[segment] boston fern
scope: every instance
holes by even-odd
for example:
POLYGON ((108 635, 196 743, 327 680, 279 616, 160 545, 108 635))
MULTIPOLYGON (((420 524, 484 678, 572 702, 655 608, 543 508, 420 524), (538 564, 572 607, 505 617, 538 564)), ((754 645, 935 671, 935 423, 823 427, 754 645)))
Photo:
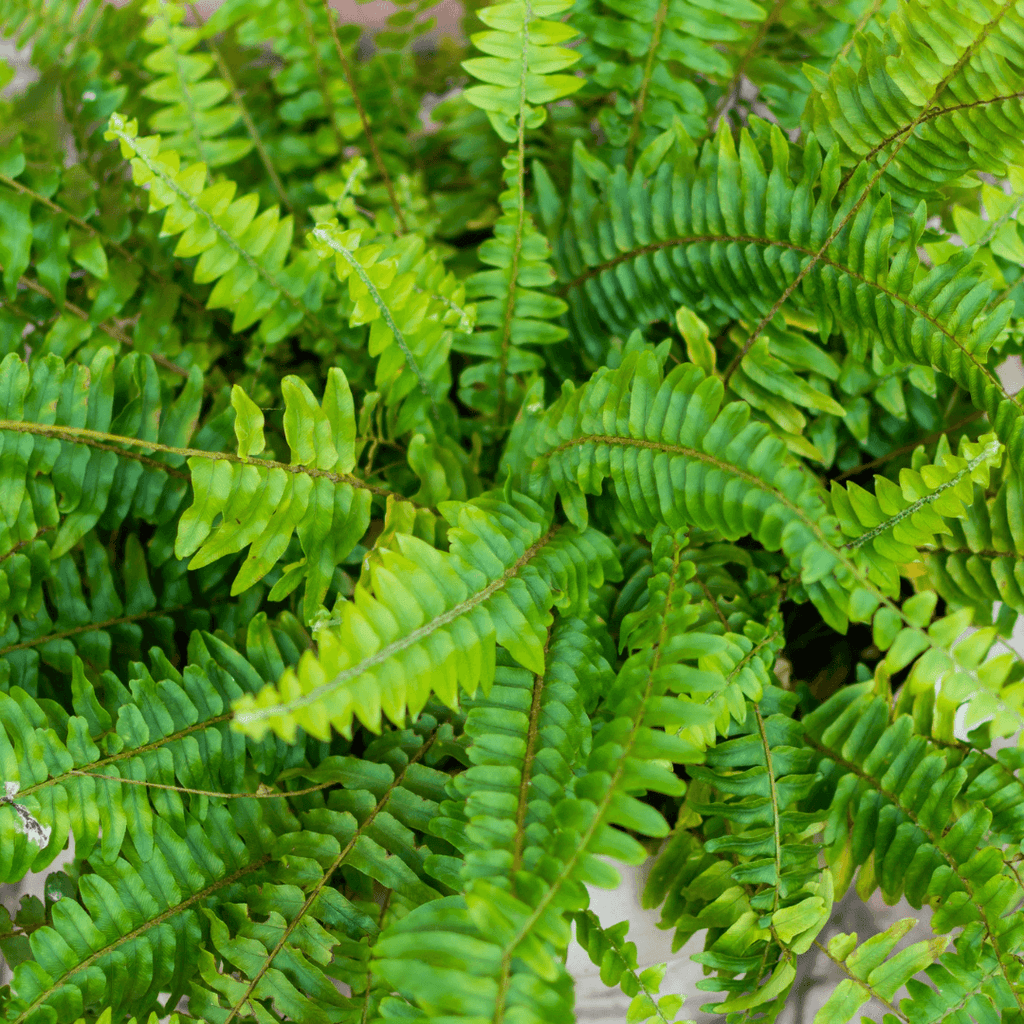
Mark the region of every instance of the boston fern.
POLYGON ((0 950, 12 971, 0 1012, 10 1024, 148 1021, 554 1023, 573 1021, 573 984, 564 964, 571 933, 632 1000, 630 1020, 675 1021, 684 1009, 641 967, 623 926, 601 927, 587 893, 655 855, 644 898, 680 945, 703 932, 706 1009, 733 1023, 772 1021, 786 1004, 801 956, 822 948, 844 974, 814 1022, 844 1024, 875 996, 890 1023, 1024 1021, 1024 794, 1021 750, 994 742, 1022 730, 1024 665, 997 646, 1024 610, 1024 402, 1005 391, 996 368, 1024 348, 1024 5, 1018 0, 524 0, 465 6, 467 41, 423 46, 431 2, 404 0, 370 47, 321 0, 226 0, 206 20, 177 0, 0 0, 0 31, 30 49, 38 79, 0 106, 0 883, 13 884, 74 852, 14 917, 0 910, 0 950), (848 888, 930 912, 934 939, 905 944, 912 917, 876 935, 821 934, 848 888))

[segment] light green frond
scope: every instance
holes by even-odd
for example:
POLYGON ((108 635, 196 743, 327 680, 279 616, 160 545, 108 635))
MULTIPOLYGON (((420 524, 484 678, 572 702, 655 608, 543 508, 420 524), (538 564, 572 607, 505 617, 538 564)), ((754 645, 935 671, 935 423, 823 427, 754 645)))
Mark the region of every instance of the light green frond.
MULTIPOLYGON (((284 431, 292 458, 289 464, 265 464, 257 457, 263 449, 263 414, 236 384, 232 392, 238 450, 231 462, 209 454, 189 458, 194 502, 179 518, 174 552, 179 559, 192 556, 188 568, 196 569, 249 546, 249 553, 232 585, 232 595, 244 592, 274 567, 286 552, 293 533, 297 534, 305 562, 306 588, 302 607, 305 620, 310 623, 321 606, 336 568, 365 533, 370 519, 370 494, 352 475, 356 429, 352 398, 343 372, 336 367, 331 370, 321 406, 301 379, 292 375, 283 379, 284 431)), ((292 590, 301 581, 299 572, 288 575, 292 590)), ((290 591, 283 586, 274 595, 284 597, 290 591)))
POLYGON ((343 230, 335 223, 322 222, 306 238, 320 259, 333 257, 338 280, 347 283, 351 309, 346 315, 351 326, 369 324, 368 355, 378 357, 375 386, 396 410, 405 399, 410 403, 397 418, 396 433, 405 433, 406 425, 428 411, 432 420, 446 402, 451 383, 449 356, 455 329, 464 330, 470 326, 474 312, 463 309, 467 288, 445 269, 435 248, 429 248, 421 236, 412 232, 397 238, 389 236, 375 237, 364 243, 361 229, 343 230))
POLYGON ((490 30, 476 33, 471 38, 472 44, 489 56, 471 58, 461 64, 469 73, 486 84, 470 86, 465 95, 468 101, 486 112, 497 134, 507 143, 514 143, 523 131, 540 127, 546 119, 545 105, 576 92, 584 81, 570 74, 556 74, 578 62, 578 54, 560 44, 576 37, 577 31, 561 21, 548 20, 570 8, 570 0, 509 0, 481 8, 476 14, 490 30))
MULTIPOLYGON (((814 1024, 845 1024, 858 1009, 874 997, 893 1011, 906 1013, 913 1001, 904 999, 898 1011, 894 998, 897 992, 917 974, 927 970, 930 976, 934 976, 937 963, 949 944, 949 937, 944 935, 910 944, 895 953, 895 948, 918 921, 914 918, 902 918, 884 931, 859 944, 857 933, 840 933, 832 937, 825 948, 830 959, 842 967, 847 975, 836 987, 814 1017, 814 1024)), ((939 994, 918 982, 914 988, 934 996, 939 994)), ((944 987, 943 995, 948 998, 949 989, 944 987)), ((948 975, 947 971, 939 968, 942 974, 948 975)))
POLYGON ((543 639, 553 605, 564 611, 585 609, 590 587, 618 569, 610 542, 599 532, 550 525, 550 516, 531 500, 515 496, 511 505, 490 493, 466 503, 445 502, 440 509, 449 523, 449 551, 439 551, 411 534, 395 534, 394 549, 378 549, 379 560, 371 564, 369 581, 357 587, 353 600, 340 600, 330 621, 321 623, 317 631, 318 655, 310 653, 274 687, 236 705, 236 726, 257 737, 271 728, 291 741, 297 726, 326 740, 332 728, 349 736, 354 715, 370 730, 379 731, 382 712, 397 725, 418 712, 432 692, 454 707, 460 688, 471 694, 482 684, 486 693, 494 674, 494 642, 507 649, 519 663, 538 673, 544 669, 543 639))
POLYGON ((854 483, 841 486, 833 482, 831 490, 832 507, 844 534, 851 538, 843 547, 853 552, 857 563, 891 598, 899 595, 899 567, 920 560, 920 547, 933 544, 936 534, 950 534, 946 519, 965 519, 974 497, 975 484, 986 487, 990 469, 1002 463, 1002 447, 991 433, 974 442, 961 441, 961 455, 953 456, 944 435, 932 464, 924 464, 923 448, 915 452, 914 466, 901 469, 898 484, 882 476, 876 476, 874 494, 854 483))
POLYGON ((163 149, 160 136, 138 137, 136 123, 113 113, 105 139, 119 139, 122 156, 131 161, 133 180, 138 185, 149 185, 150 212, 166 209, 161 231, 164 236, 181 235, 173 253, 177 257, 200 256, 193 275, 195 283, 217 282, 207 301, 208 309, 225 308, 234 314, 232 329, 236 333, 258 322, 260 339, 270 347, 291 333, 305 318, 319 335, 327 331, 313 311, 319 307, 327 279, 311 250, 302 251, 286 264, 292 243, 293 217, 279 218, 278 207, 269 207, 257 216, 259 197, 254 192, 233 201, 237 185, 227 178, 207 187, 207 166, 199 162, 180 169, 180 156, 174 149, 163 149))

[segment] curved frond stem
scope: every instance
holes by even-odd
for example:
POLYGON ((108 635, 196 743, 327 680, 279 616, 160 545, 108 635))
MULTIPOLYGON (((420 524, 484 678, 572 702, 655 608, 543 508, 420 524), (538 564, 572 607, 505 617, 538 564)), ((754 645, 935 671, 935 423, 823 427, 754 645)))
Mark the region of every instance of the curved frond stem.
POLYGON ((12 1020, 10 1024, 25 1024, 45 1001, 58 992, 69 975, 84 970, 101 958, 128 942, 147 932, 219 891, 232 885, 238 880, 258 871, 270 861, 271 856, 268 852, 252 862, 217 880, 186 899, 132 930, 88 956, 71 971, 67 971, 51 986, 38 994, 19 1016, 12 1020))
POLYGON ((322 0, 325 15, 328 21, 335 50, 347 81, 363 130, 375 164, 381 176, 395 214, 400 234, 408 231, 405 219, 390 176, 379 149, 370 122, 358 93, 357 83, 350 63, 344 52, 336 27, 333 12, 328 0, 322 0))
POLYGON ((55 526, 43 526, 32 537, 18 542, 11 547, 8 551, 0 555, 0 563, 12 556, 22 549, 26 547, 42 536, 58 528, 55 526))
POLYGON ((729 630, 729 624, 713 595, 705 582, 698 573, 694 578, 704 594, 708 602, 727 631, 729 630))
MULTIPOLYGON (((140 456, 133 452, 108 447, 112 443, 185 457, 255 465, 261 468, 282 470, 289 473, 327 479, 334 483, 344 483, 382 497, 392 497, 422 507, 411 499, 384 488, 368 484, 356 477, 308 466, 287 464, 271 460, 239 456, 230 452, 212 452, 199 449, 174 447, 153 441, 105 433, 84 428, 49 425, 23 421, 0 420, 0 431, 7 430, 17 433, 29 433, 113 451, 122 456, 139 460, 140 456)), ((174 474, 173 468, 160 463, 150 462, 150 466, 174 474)), ((185 476, 179 470, 176 475, 185 476)))
POLYGON ((184 605, 158 608, 101 622, 89 623, 60 632, 42 636, 0 649, 0 658, 16 651, 30 649, 51 642, 94 631, 105 630, 114 626, 135 622, 163 615, 169 615, 183 609, 184 605))
POLYGON ((313 886, 299 910, 284 929, 278 941, 250 980, 242 997, 235 1002, 222 1024, 230 1024, 239 1015, 241 1008, 249 999, 277 956, 286 944, 290 936, 303 920, 311 907, 336 870, 342 865, 364 833, 370 828, 395 791, 401 784, 410 767, 415 764, 425 755, 436 738, 436 728, 404 766, 394 776, 375 806, 357 828, 353 835, 334 860, 325 870, 319 881, 313 886))
MULTIPOLYGON (((231 717, 230 711, 207 719, 202 720, 176 732, 138 747, 127 748, 117 753, 98 760, 92 763, 91 767, 98 768, 121 761, 131 759, 150 751, 168 745, 194 733, 220 723, 230 721, 231 717)), ((101 776, 92 772, 84 772, 80 770, 68 770, 68 771, 19 790, 17 796, 21 798, 51 786, 60 784, 75 775, 93 774, 97 777, 113 778, 117 781, 128 782, 132 780, 108 776, 101 776)))
POLYGON ((947 107, 930 107, 920 117, 892 132, 859 159, 858 164, 849 170, 840 182, 838 191, 842 191, 852 177, 860 163, 869 161, 889 144, 902 137, 906 141, 912 131, 922 124, 944 116, 954 114, 965 110, 976 109, 1007 101, 1024 97, 1024 89, 1010 93, 954 104, 947 107))
POLYGON ((857 213, 870 194, 872 188, 882 177, 911 136, 912 131, 925 121, 934 103, 981 44, 996 27, 1005 14, 1015 5, 1015 0, 1005 0, 998 12, 985 26, 935 88, 930 99, 916 118, 904 130, 899 140, 884 162, 870 178, 846 214, 834 228, 808 263, 795 277, 765 315, 734 358, 723 375, 723 383, 727 383, 744 357, 787 300, 814 266, 822 259, 828 248, 857 213))

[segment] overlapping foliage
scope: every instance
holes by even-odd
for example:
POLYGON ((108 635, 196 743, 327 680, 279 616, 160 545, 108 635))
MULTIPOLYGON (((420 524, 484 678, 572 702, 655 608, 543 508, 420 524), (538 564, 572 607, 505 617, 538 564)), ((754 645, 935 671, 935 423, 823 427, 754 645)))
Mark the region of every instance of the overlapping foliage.
POLYGON ((590 891, 655 855, 644 898, 679 945, 703 934, 704 1009, 733 1023, 774 1021, 791 996, 799 960, 821 951, 845 972, 814 1024, 842 1024, 876 998, 892 1021, 1014 1022, 1024 1017, 1021 753, 1004 742, 1024 724, 1024 664, 1001 645, 1024 610, 1024 403, 1004 387, 1000 364, 1024 349, 1021 114, 1024 20, 1007 0, 720 0, 513 0, 465 3, 465 40, 432 37, 430 2, 403 0, 373 40, 319 0, 227 0, 205 19, 180 0, 133 0, 125 6, 0 0, 0 28, 30 52, 39 79, 0 101, 0 884, 49 870, 44 894, 0 915, 0 1018, 12 1024, 454 1021, 572 1022, 575 996, 565 957, 573 935, 629 1001, 629 1021, 672 1021, 688 1011, 626 937, 590 909, 590 891), (933 937, 905 943, 916 917, 871 936, 824 931, 849 890, 932 911, 933 937))

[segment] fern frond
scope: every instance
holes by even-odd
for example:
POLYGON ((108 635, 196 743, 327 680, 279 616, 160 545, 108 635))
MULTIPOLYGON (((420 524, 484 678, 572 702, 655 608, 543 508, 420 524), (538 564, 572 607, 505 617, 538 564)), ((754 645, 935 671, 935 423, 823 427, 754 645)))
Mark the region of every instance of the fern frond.
MULTIPOLYGON (((150 670, 135 662, 125 685, 109 671, 98 677, 103 703, 77 657, 70 667, 73 715, 69 716, 51 701, 36 701, 18 686, 0 694, 0 745, 3 777, 17 806, 10 803, 2 810, 3 882, 19 881, 28 870, 41 871, 58 856, 72 834, 77 858, 94 857, 111 864, 128 837, 144 859, 152 853, 154 816, 169 815, 180 821, 184 806, 177 793, 158 792, 151 803, 143 784, 179 785, 190 789, 241 792, 248 744, 227 726, 229 701, 247 691, 257 691, 265 682, 248 663, 220 641, 208 636, 205 642, 196 634, 190 647, 191 663, 179 673, 155 647, 150 670), (13 813, 23 807, 47 834, 47 842, 34 847, 13 813)), ((283 763, 284 746, 250 741, 248 747, 265 777, 283 763)), ((205 800, 195 808, 204 815, 205 800)))
POLYGON ((750 534, 769 550, 782 550, 809 574, 825 574, 836 560, 807 526, 807 519, 819 521, 826 532, 831 528, 816 481, 784 451, 784 445, 764 424, 750 422, 748 406, 739 402, 722 407, 723 388, 719 378, 706 378, 693 364, 680 365, 663 378, 654 353, 645 352, 628 355, 617 370, 600 369, 580 390, 565 384, 562 397, 543 413, 518 421, 510 439, 508 465, 522 480, 522 487, 547 501, 557 493, 570 521, 582 528, 588 520, 586 495, 600 493, 606 479, 612 481, 617 517, 629 534, 652 529, 659 521, 672 529, 688 525, 715 530, 728 540, 750 534))
POLYGON ((932 924, 938 934, 963 925, 974 948, 970 956, 974 966, 983 959, 991 963, 974 988, 980 998, 998 1005, 1020 1003, 1016 956, 1021 947, 1016 912, 1020 884, 1000 848, 985 841, 994 816, 983 804, 963 801, 968 772, 947 751, 920 734, 913 718, 901 713, 891 720, 886 700, 874 695, 875 684, 868 682, 843 689, 803 721, 809 741, 821 754, 821 795, 829 810, 824 840, 826 857, 836 876, 837 892, 844 893, 859 866, 858 892, 865 898, 878 886, 889 904, 904 896, 914 908, 929 902, 934 909, 932 924))
POLYGON ((0 636, 0 677, 7 686, 16 685, 34 695, 48 689, 52 680, 70 674, 73 657, 80 657, 97 673, 112 667, 120 669, 154 643, 173 650, 175 629, 211 627, 209 610, 189 610, 196 596, 180 562, 173 561, 158 569, 148 566, 146 555, 134 532, 127 536, 116 573, 111 556, 91 530, 83 537, 81 561, 69 553, 52 560, 45 538, 32 543, 30 555, 17 556, 1 570, 15 585, 11 600, 4 602, 3 616, 12 619, 0 636))
POLYGON ((681 813, 680 824, 649 878, 644 900, 647 906, 663 902, 662 927, 676 926, 674 945, 679 946, 697 931, 710 926, 704 952, 695 959, 717 972, 718 978, 701 986, 726 991, 726 1000, 701 1009, 722 1013, 756 1010, 774 1020, 795 977, 794 955, 806 952, 832 912, 832 876, 820 873, 816 847, 805 840, 820 829, 822 815, 800 809, 816 780, 813 751, 803 742, 800 727, 787 713, 797 698, 767 683, 759 704, 750 700, 745 717, 728 737, 707 752, 706 763, 686 769, 694 780, 681 813), (706 840, 694 845, 691 830, 699 827, 706 840))
POLYGON ((489 357, 488 362, 472 368, 463 378, 463 390, 473 405, 491 412, 489 396, 496 392, 495 415, 501 425, 509 402, 507 375, 538 369, 541 361, 518 349, 523 344, 549 344, 564 337, 563 330, 545 322, 563 312, 563 302, 534 289, 550 284, 554 277, 547 263, 548 247, 525 208, 526 132, 546 122, 546 104, 572 94, 584 84, 582 78, 556 73, 578 61, 578 54, 560 45, 577 34, 569 25, 545 19, 569 9, 570 0, 512 0, 482 8, 476 14, 491 30, 474 34, 471 41, 488 56, 463 61, 463 68, 485 83, 465 90, 465 100, 484 110, 499 138, 516 146, 503 160, 505 188, 499 199, 503 213, 496 225, 494 238, 480 248, 481 261, 497 269, 479 272, 468 282, 471 296, 489 300, 479 305, 480 324, 494 329, 476 334, 462 350, 489 357))
POLYGON ((1008 165, 1021 162, 1024 152, 1015 124, 1024 114, 1019 68, 1024 61, 1024 17, 1010 5, 990 0, 974 0, 970 3, 909 1, 878 35, 861 35, 856 42, 857 53, 838 60, 828 74, 812 69, 808 73, 815 87, 805 109, 804 124, 826 147, 838 142, 843 165, 880 167, 888 163, 886 178, 893 200, 911 209, 922 198, 948 186, 978 187, 968 172, 983 171, 1004 177, 1008 165))
POLYGON ((594 83, 606 91, 614 90, 614 102, 602 108, 597 118, 615 152, 624 152, 627 165, 631 165, 634 152, 652 142, 654 135, 670 129, 678 117, 690 137, 699 138, 705 131, 708 108, 706 97, 692 79, 694 72, 711 82, 728 83, 740 60, 732 45, 748 37, 747 22, 758 28, 767 16, 766 5, 756 0, 736 0, 716 9, 682 0, 644 0, 634 3, 617 0, 576 0, 571 21, 587 40, 581 49, 583 62, 594 83))
MULTIPOLYGON (((284 65, 270 80, 277 97, 275 119, 284 123, 264 135, 267 152, 274 166, 287 175, 300 168, 316 168, 332 158, 340 157, 347 144, 356 141, 364 127, 343 69, 339 66, 327 9, 317 0, 226 0, 208 21, 206 30, 212 33, 234 27, 239 44, 255 47, 269 45, 284 65), (322 122, 306 132, 297 130, 308 121, 322 122)), ((359 40, 359 27, 348 25, 339 29, 339 42, 351 51, 359 40)))
POLYGON ((87 38, 89 29, 94 23, 104 6, 100 0, 88 0, 84 5, 72 0, 9 0, 0 11, 0 29, 5 37, 13 37, 19 49, 31 44, 33 64, 42 72, 71 59, 78 48, 87 38))
MULTIPOLYGON (((352 327, 369 323, 368 353, 378 357, 375 385, 396 412, 395 433, 405 433, 408 423, 428 411, 437 418, 446 402, 451 383, 449 356, 455 326, 464 331, 470 326, 474 312, 463 310, 467 288, 445 269, 437 253, 419 234, 410 233, 398 238, 384 236, 363 244, 361 229, 342 230, 336 223, 322 222, 306 237, 319 259, 334 257, 337 280, 347 283, 352 307, 347 319, 352 327), (415 399, 401 404, 415 392, 415 399)), ((450 424, 438 423, 439 433, 450 424)))
POLYGON ((898 485, 883 476, 876 476, 874 495, 853 482, 843 487, 833 482, 831 490, 832 506, 844 534, 851 538, 843 547, 854 551, 856 561, 891 598, 899 595, 899 566, 918 561, 920 547, 933 544, 935 534, 948 534, 952 531, 944 519, 965 519, 974 496, 974 485, 987 486, 990 468, 1002 462, 1002 447, 991 433, 974 442, 961 442, 961 456, 953 456, 944 436, 940 442, 934 462, 900 470, 898 485))
POLYGON ((21 1024, 42 1016, 57 1023, 75 1021, 85 1010, 109 1006, 118 1015, 130 1004, 144 1012, 159 1008, 158 995, 169 992, 174 1006, 193 967, 194 947, 201 937, 199 906, 218 906, 237 882, 263 873, 275 837, 263 823, 245 829, 244 838, 224 807, 211 807, 204 822, 186 814, 180 835, 161 816, 153 819, 152 852, 146 860, 133 851, 108 863, 97 857, 90 863, 95 872, 79 878, 79 899, 64 898, 52 908, 53 922, 34 931, 30 939, 33 959, 16 966, 11 985, 13 996, 5 1008, 8 1022, 21 1024))
POLYGON ((235 163, 253 149, 252 139, 243 137, 224 137, 242 116, 238 104, 223 102, 229 93, 229 86, 218 77, 208 77, 215 63, 211 54, 189 52, 203 39, 199 29, 182 25, 185 15, 185 5, 174 0, 148 0, 142 10, 150 19, 143 36, 146 42, 158 47, 143 60, 144 67, 158 76, 141 94, 163 106, 149 118, 150 129, 163 136, 165 150, 176 150, 184 159, 199 161, 211 168, 235 163))
POLYGON ((1019 477, 1016 473, 1007 473, 993 495, 986 495, 980 486, 975 488, 963 518, 944 522, 948 530, 925 555, 928 578, 942 598, 953 607, 972 606, 979 621, 992 622, 992 604, 997 601, 1019 614, 1024 612, 1024 563, 1020 558, 1024 552, 1024 525, 1013 510, 1018 502, 1024 500, 1019 477))
POLYGON ((291 741, 298 726, 326 740, 331 727, 349 736, 354 715, 370 730, 379 731, 381 711, 397 725, 418 712, 432 692, 453 707, 460 687, 472 694, 481 684, 486 691, 493 677, 495 641, 532 671, 543 671, 543 637, 553 604, 563 610, 584 608, 589 585, 598 585, 618 568, 609 540, 596 531, 551 526, 549 516, 531 500, 517 496, 509 503, 487 493, 467 503, 447 502, 440 509, 450 525, 448 552, 437 550, 415 536, 399 533, 394 536, 395 549, 380 549, 380 561, 370 565, 370 580, 356 589, 353 601, 338 602, 334 620, 318 629, 319 656, 305 655, 294 672, 287 672, 279 685, 236 705, 236 726, 259 737, 270 727, 291 741))
POLYGON ((607 928, 602 926, 596 914, 588 910, 572 914, 576 940, 586 951, 592 962, 601 969, 601 982, 608 986, 617 986, 632 1000, 626 1015, 631 1024, 644 1024, 648 1021, 656 1021, 668 1024, 675 1019, 683 1003, 682 997, 674 994, 659 996, 660 987, 667 964, 659 964, 640 970, 637 960, 635 943, 624 941, 628 926, 628 920, 607 928))
MULTIPOLYGON (((644 692, 622 691, 613 701, 617 714, 598 729, 591 742, 581 692, 585 679, 571 666, 595 659, 600 677, 606 668, 584 623, 562 618, 550 637, 544 675, 510 667, 504 653, 489 694, 475 700, 466 723, 474 741, 468 752, 472 767, 451 786, 452 797, 434 828, 463 852, 462 895, 415 910, 381 937, 375 952, 374 970, 428 1013, 476 1018, 489 1000, 499 1015, 515 1014, 526 1020, 571 1020, 570 983, 562 961, 569 938, 567 913, 586 908, 585 883, 614 887, 618 873, 597 858, 603 853, 634 864, 643 859, 644 849, 622 828, 653 837, 668 832, 663 817, 634 796, 649 789, 676 795, 683 784, 657 760, 690 761, 699 756, 690 745, 657 730, 665 686, 650 675, 644 692), (565 738, 556 757, 539 755, 539 741, 554 729, 565 738), (419 963, 428 944, 440 954, 419 963), (428 979, 451 984, 424 987, 428 979)), ((454 883, 460 881, 448 862, 436 858, 434 871, 454 883)))
POLYGON ((390 910, 405 910, 441 895, 423 880, 424 851, 417 841, 435 812, 447 775, 420 763, 433 744, 439 723, 425 714, 409 734, 419 749, 393 770, 383 763, 351 757, 326 757, 318 766, 292 769, 280 778, 308 778, 322 784, 341 783, 326 799, 320 792, 294 815, 281 806, 275 826, 282 838, 273 851, 282 869, 259 887, 250 887, 244 898, 214 912, 204 909, 210 928, 212 947, 201 954, 198 975, 190 990, 189 1011, 208 1021, 250 1020, 249 1010, 258 1016, 273 1007, 295 1019, 352 1024, 365 1018, 368 1000, 378 1000, 383 993, 370 990, 369 952, 390 910), (374 882, 389 890, 383 911, 372 899, 374 882), (347 895, 330 886, 337 870, 345 874, 347 895), (342 994, 332 981, 347 983, 352 994, 342 994))
MULTIPOLYGON (((897 992, 917 974, 925 970, 933 979, 937 976, 936 965, 949 944, 949 936, 942 935, 906 946, 897 953, 892 952, 902 939, 918 922, 916 918, 901 918, 887 929, 859 944, 857 933, 839 933, 829 940, 825 951, 833 962, 842 966, 848 977, 839 982, 815 1016, 815 1024, 827 1024, 832 1021, 847 1020, 873 996, 894 1012, 906 1014, 917 1000, 903 1000, 898 1011, 893 1001, 897 992)), ((945 957, 947 964, 938 969, 942 978, 954 980, 947 967, 956 963, 956 957, 945 957)), ((915 987, 918 1000, 924 991, 935 997, 938 993, 917 981, 915 987)), ((951 993, 949 987, 943 986, 942 997, 947 1000, 951 993)))
POLYGON ((291 333, 305 318, 318 334, 329 333, 316 314, 327 282, 314 253, 304 249, 286 264, 294 228, 292 216, 279 220, 278 207, 269 207, 256 217, 260 198, 253 192, 232 202, 237 185, 228 179, 206 186, 206 166, 199 162, 180 170, 180 157, 174 149, 162 149, 160 136, 138 137, 136 123, 112 114, 105 140, 119 139, 123 158, 130 159, 134 183, 150 186, 150 212, 166 209, 161 234, 181 236, 173 254, 177 256, 200 256, 193 275, 196 283, 217 282, 206 303, 208 308, 228 308, 234 315, 232 330, 236 333, 259 321, 259 336, 266 346, 272 346, 291 333))
MULTIPOLYGON (((285 405, 284 431, 292 456, 290 465, 263 465, 255 457, 264 450, 263 413, 236 384, 232 391, 238 449, 236 459, 229 461, 205 456, 189 458, 195 499, 179 520, 174 552, 180 559, 192 556, 188 568, 196 569, 250 546, 250 551, 232 585, 232 594, 243 592, 264 576, 283 556, 295 532, 305 558, 303 616, 308 624, 319 610, 335 570, 366 531, 370 516, 370 492, 350 475, 354 467, 356 426, 352 398, 342 370, 331 368, 321 408, 301 378, 290 376, 281 381, 285 405)), ((299 574, 290 575, 292 589, 299 581, 299 574)), ((276 596, 284 596, 289 591, 278 589, 276 596)))
MULTIPOLYGON (((777 614, 765 614, 766 623, 733 608, 723 594, 709 600, 705 588, 711 575, 703 566, 699 577, 689 549, 662 524, 654 529, 651 551, 653 573, 647 585, 647 603, 623 617, 619 635, 619 647, 633 651, 621 667, 613 694, 644 690, 652 672, 666 685, 676 703, 672 714, 668 702, 660 714, 666 730, 698 751, 714 747, 719 734, 728 735, 731 721, 742 722, 747 718, 747 700, 760 701, 765 686, 770 685, 770 669, 784 642, 777 614)), ((744 592, 734 582, 730 598, 744 592)))
POLYGON ((106 435, 111 428, 129 431, 136 439, 167 448, 186 442, 194 430, 202 398, 202 376, 195 370, 177 395, 166 395, 150 357, 132 354, 117 362, 111 349, 100 348, 88 365, 66 364, 52 354, 35 359, 31 367, 13 353, 0 362, 0 475, 5 494, 0 517, 0 551, 9 563, 5 568, 9 585, 16 582, 5 598, 4 629, 10 612, 34 612, 39 605, 29 594, 46 572, 48 562, 57 562, 98 524, 113 530, 129 515, 157 524, 174 515, 184 497, 187 483, 182 474, 173 475, 182 458, 120 462, 116 450, 100 444, 92 449, 65 442, 73 435, 106 435), (161 402, 168 402, 163 417, 158 415, 161 402))
MULTIPOLYGON (((719 317, 757 324, 776 307, 779 294, 800 279, 786 302, 817 322, 823 338, 839 323, 850 337, 867 331, 901 360, 932 367, 951 377, 985 413, 1017 466, 1024 457, 1024 429, 1019 398, 1006 396, 994 370, 991 352, 1012 313, 1008 302, 982 314, 992 288, 967 270, 969 254, 925 272, 915 247, 924 228, 924 207, 916 211, 909 236, 892 249, 893 222, 889 198, 873 190, 848 224, 855 197, 867 186, 867 167, 861 167, 841 203, 835 201, 841 171, 835 149, 822 164, 818 144, 809 140, 803 154, 804 174, 798 185, 790 174, 790 145, 776 126, 770 130, 771 171, 750 135, 742 131, 738 151, 724 128, 705 145, 698 167, 684 156, 675 169, 664 163, 651 181, 619 169, 599 200, 582 172, 576 175, 572 228, 561 240, 558 260, 576 331, 595 357, 603 362, 608 332, 627 334, 638 324, 670 319, 681 304, 698 311, 711 307, 719 317), (833 239, 820 259, 815 255, 827 239, 833 239)), ((744 365, 743 349, 732 364, 744 365)))
POLYGON ((538 372, 545 363, 540 355, 523 346, 554 344, 566 336, 565 329, 549 322, 566 311, 566 303, 542 290, 555 282, 555 275, 548 262, 550 248, 522 203, 526 175, 515 152, 503 158, 505 188, 499 197, 502 213, 494 227, 494 236, 479 248, 480 261, 493 268, 476 272, 466 280, 467 297, 477 300, 477 318, 482 330, 458 337, 452 347, 457 351, 485 359, 464 370, 460 378, 460 399, 472 407, 489 414, 517 406, 523 393, 514 384, 514 377, 538 372))

